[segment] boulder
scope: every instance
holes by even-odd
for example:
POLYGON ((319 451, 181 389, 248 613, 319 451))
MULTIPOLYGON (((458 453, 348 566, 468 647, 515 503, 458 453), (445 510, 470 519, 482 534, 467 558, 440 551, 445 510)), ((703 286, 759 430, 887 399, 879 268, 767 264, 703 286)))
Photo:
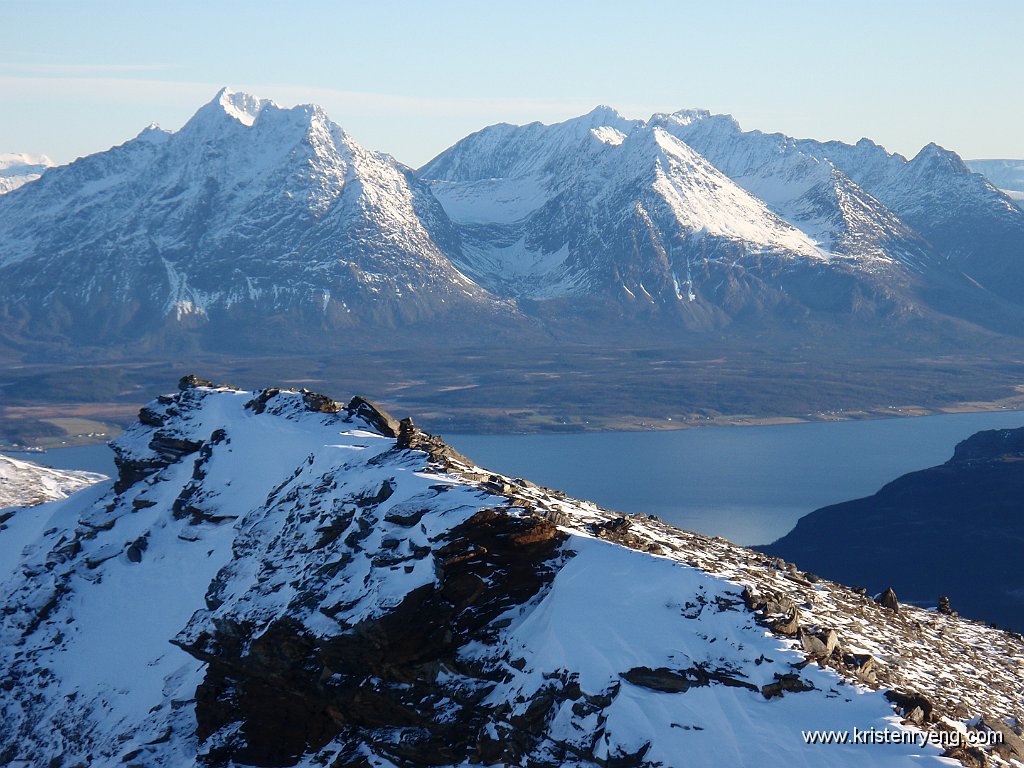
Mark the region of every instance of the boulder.
POLYGON ((776 682, 762 686, 761 692, 765 699, 770 699, 783 696, 784 692, 802 692, 813 690, 814 686, 810 683, 805 681, 796 674, 791 673, 781 674, 775 673, 776 682))
POLYGON ((189 374, 182 377, 178 383, 178 390, 184 390, 199 387, 214 387, 213 382, 198 377, 194 374, 189 374))
POLYGON ((357 395, 352 398, 347 406, 347 410, 354 415, 364 419, 386 437, 398 438, 400 430, 399 421, 392 416, 386 411, 368 399, 357 395))
POLYGON ((887 587, 880 595, 875 598, 875 602, 891 610, 896 613, 899 613, 899 603, 895 592, 891 587, 887 587))

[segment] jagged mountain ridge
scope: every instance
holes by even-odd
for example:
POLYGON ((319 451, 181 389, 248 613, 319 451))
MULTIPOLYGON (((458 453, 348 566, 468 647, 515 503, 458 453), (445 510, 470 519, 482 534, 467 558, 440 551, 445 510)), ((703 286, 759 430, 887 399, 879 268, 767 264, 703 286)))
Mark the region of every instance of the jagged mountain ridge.
POLYGON ((1019 251, 1024 238, 1024 213, 951 154, 932 145, 909 161, 865 140, 854 146, 742 131, 733 119, 694 110, 630 121, 606 106, 561 124, 495 125, 467 137, 416 172, 356 144, 315 105, 283 109, 272 102, 224 90, 175 134, 151 127, 126 144, 49 171, 36 182, 0 197, 0 328, 3 338, 27 350, 39 344, 261 351, 320 350, 373 342, 383 331, 402 344, 436 338, 594 341, 613 333, 632 340, 729 326, 799 328, 803 322, 874 329, 923 320, 959 330, 962 320, 1001 332, 1020 333, 1019 251))
POLYGON ((624 302, 684 304, 695 300, 692 260, 704 271, 711 260, 749 258, 767 261, 825 261, 825 257, 807 237, 772 214, 691 149, 659 129, 640 126, 604 107, 556 126, 529 125, 519 129, 502 126, 480 132, 419 170, 465 234, 461 267, 497 294, 533 299, 611 295, 624 302), (506 169, 498 179, 483 176, 504 163, 506 169))
POLYGON ((1000 159, 981 159, 967 161, 968 165, 973 172, 982 174, 995 186, 1010 197, 1019 207, 1024 207, 1024 160, 1000 159))
POLYGON ((362 326, 390 328, 455 313, 479 319, 515 313, 460 274, 445 256, 446 217, 430 193, 390 157, 360 148, 316 106, 282 109, 273 102, 223 90, 175 134, 152 126, 130 142, 49 172, 41 181, 4 198, 0 211, 0 272, 4 277, 0 297, 6 328, 41 337, 46 331, 84 340, 140 336, 167 328, 207 327, 210 335, 226 330, 244 338, 247 324, 283 328, 282 348, 295 342, 294 328, 318 331, 362 326))
POLYGON ((727 542, 672 529, 645 515, 625 518, 530 483, 489 473, 430 436, 357 398, 346 407, 313 393, 276 390, 243 393, 189 377, 178 392, 147 404, 135 426, 115 442, 119 479, 51 506, 15 566, 3 573, 0 760, 10 765, 289 765, 360 764, 386 766, 500 764, 624 766, 749 764, 818 766, 827 748, 830 766, 941 764, 939 747, 906 744, 867 749, 860 745, 802 746, 800 730, 860 727, 903 733, 1006 730, 1002 717, 1021 718, 1021 637, 912 607, 895 613, 858 594, 727 542), (948 668, 948 655, 970 660, 969 667, 948 668), (910 720, 904 726, 878 685, 910 720))
POLYGON ((839 259, 807 234, 780 216, 658 123, 626 120, 609 108, 599 108, 585 116, 554 125, 495 126, 468 137, 419 170, 464 235, 461 268, 495 293, 531 299, 598 297, 603 303, 611 298, 634 311, 680 317, 690 326, 726 324, 739 315, 765 316, 777 312, 799 314, 824 308, 847 312, 871 305, 871 311, 898 312, 903 309, 891 275, 879 280, 878 265, 839 259))
MULTIPOLYGON (((680 256, 690 272, 687 290, 675 294, 729 315, 752 302, 775 306, 788 300, 805 310, 862 311, 864 315, 917 316, 927 309, 985 322, 971 304, 1020 304, 1019 280, 1024 218, 1003 194, 968 169, 954 154, 930 144, 910 162, 865 139, 855 145, 794 139, 783 135, 741 130, 733 117, 696 110, 654 115, 649 121, 627 120, 605 107, 585 116, 556 125, 494 126, 464 139, 420 169, 417 174, 431 181, 436 195, 473 245, 463 249, 463 268, 496 293, 530 293, 531 284, 489 267, 505 265, 507 254, 531 271, 535 292, 572 291, 580 282, 564 286, 544 273, 553 262, 560 264, 575 250, 588 255, 603 248, 640 261, 637 244, 650 221, 636 195, 622 198, 610 212, 606 206, 588 222, 600 247, 580 239, 573 229, 555 224, 545 208, 574 211, 601 197, 601 155, 621 153, 636 137, 654 132, 673 137, 743 191, 771 217, 803 238, 803 248, 777 228, 761 227, 759 233, 718 227, 711 210, 729 210, 711 195, 712 206, 703 209, 682 195, 683 205, 671 206, 688 214, 650 227, 663 266, 680 256), (728 278, 709 272, 717 260, 707 245, 712 234, 738 245, 726 258, 728 278), (784 275, 747 254, 767 245, 782 258, 784 275), (732 280, 748 281, 753 276, 769 278, 761 286, 746 285, 726 298, 716 295, 732 280), (604 224, 634 215, 636 223, 628 233, 611 233, 604 224), (807 260, 808 247, 821 258, 807 260), (694 264, 704 279, 694 281, 694 264)), ((691 168, 682 181, 706 191, 715 185, 691 168)), ((613 275, 630 298, 638 294, 637 281, 627 285, 618 271, 613 275)), ((1003 318, 990 323, 1005 330, 1014 324, 1003 318)))

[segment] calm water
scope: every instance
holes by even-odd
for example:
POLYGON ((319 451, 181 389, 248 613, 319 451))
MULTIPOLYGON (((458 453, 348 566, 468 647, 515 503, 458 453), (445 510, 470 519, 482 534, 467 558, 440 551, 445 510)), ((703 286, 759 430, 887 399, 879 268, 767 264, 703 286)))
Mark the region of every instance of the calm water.
MULTIPOLYGON (((675 431, 513 436, 447 435, 448 442, 480 464, 506 474, 524 477, 623 512, 653 513, 674 525, 750 545, 767 543, 787 533, 801 516, 824 505, 869 495, 902 474, 946 461, 959 441, 980 430, 1024 426, 1024 412, 1007 411, 871 421, 799 424, 757 427, 712 427, 675 431)), ((115 474, 111 449, 103 445, 50 450, 44 454, 11 454, 53 467, 115 474)))
POLYGON ((724 537, 745 545, 768 543, 790 531, 800 517, 824 505, 873 494, 883 485, 904 473, 942 463, 950 457, 957 442, 980 430, 1024 426, 1024 412, 1006 411, 884 420, 796 424, 756 427, 711 427, 678 431, 516 436, 450 435, 448 441, 476 462, 500 472, 523 477, 624 512, 651 513, 679 527, 724 537))

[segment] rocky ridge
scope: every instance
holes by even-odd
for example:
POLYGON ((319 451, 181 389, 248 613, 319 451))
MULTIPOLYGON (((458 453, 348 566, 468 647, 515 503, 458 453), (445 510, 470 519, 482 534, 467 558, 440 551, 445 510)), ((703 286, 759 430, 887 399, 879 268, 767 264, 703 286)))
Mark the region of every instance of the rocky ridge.
POLYGON ((399 766, 480 764, 632 766, 750 764, 820 765, 825 749, 831 765, 941 764, 936 746, 803 745, 801 729, 873 728, 913 734, 1006 730, 1006 742, 986 756, 966 750, 950 756, 1008 765, 1022 717, 1024 643, 1019 636, 936 612, 898 605, 898 611, 772 558, 727 542, 673 529, 648 516, 621 516, 529 482, 488 472, 406 420, 398 421, 360 397, 346 406, 310 392, 270 389, 251 394, 193 379, 143 408, 139 423, 115 442, 120 478, 103 495, 67 499, 3 581, 0 761, 13 765, 352 765, 399 766))

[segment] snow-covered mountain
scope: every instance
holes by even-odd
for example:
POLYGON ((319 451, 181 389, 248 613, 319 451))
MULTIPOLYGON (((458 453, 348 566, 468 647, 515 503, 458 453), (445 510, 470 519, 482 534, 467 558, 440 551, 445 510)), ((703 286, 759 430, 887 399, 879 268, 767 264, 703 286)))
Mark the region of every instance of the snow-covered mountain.
POLYGON ((987 302, 1020 304, 1020 255, 1024 242, 1024 215, 1000 192, 968 169, 955 155, 931 144, 910 162, 864 139, 855 145, 811 141, 741 129, 732 117, 695 110, 655 115, 647 121, 627 120, 607 107, 557 125, 494 126, 467 137, 419 170, 464 236, 460 267, 496 294, 540 298, 618 289, 619 298, 654 304, 680 304, 683 316, 735 317, 752 310, 756 315, 830 313, 913 318, 931 310, 985 320, 962 306, 987 302))
POLYGON ((857 184, 830 160, 827 153, 808 151, 808 144, 780 134, 766 134, 759 131, 744 132, 732 117, 699 110, 689 110, 655 116, 650 121, 688 144, 745 189, 762 200, 781 217, 803 231, 824 249, 836 255, 869 262, 900 261, 912 268, 930 259, 929 246, 891 211, 857 184))
POLYGON ((995 186, 1005 193, 1020 205, 1024 204, 1024 160, 995 159, 967 160, 968 165, 973 172, 982 174, 995 186))
POLYGON ((931 145, 909 161, 866 140, 847 146, 742 130, 730 117, 692 110, 631 121, 606 106, 560 124, 496 125, 463 139, 417 172, 356 144, 315 105, 284 109, 267 100, 223 90, 175 134, 151 127, 123 145, 46 172, 39 180, 0 197, 0 342, 60 349, 90 347, 268 352, 326 350, 359 344, 375 346, 382 336, 411 348, 436 341, 606 340, 611 332, 628 341, 731 326, 792 328, 802 322, 868 328, 921 319, 960 329, 963 320, 1012 334, 1022 327, 1024 212, 951 153, 931 145))
POLYGON ((419 170, 464 236, 458 265, 495 294, 534 299, 593 296, 662 309, 689 319, 724 319, 752 308, 757 314, 778 305, 847 303, 850 278, 861 280, 867 292, 885 296, 893 281, 877 279, 890 263, 885 254, 859 253, 852 259, 815 228, 801 228, 743 187, 668 129, 668 122, 657 118, 647 123, 625 119, 606 107, 557 125, 493 126, 468 137, 419 170))
POLYGON ((454 269, 444 251, 452 248, 445 214, 428 190, 390 157, 361 148, 314 105, 284 109, 267 100, 223 90, 175 134, 152 126, 126 144, 49 171, 41 181, 3 197, 0 207, 0 300, 9 330, 67 335, 82 339, 129 337, 184 327, 203 327, 210 338, 229 329, 236 335, 230 345, 245 345, 244 333, 262 333, 261 346, 292 347, 311 331, 333 331, 361 325, 387 329, 455 313, 464 319, 512 312, 454 269))
MULTIPOLYGON (((961 276, 996 296, 1020 304, 1024 282, 1024 213, 983 177, 972 172, 957 154, 931 143, 909 160, 864 138, 855 144, 792 139, 782 135, 742 130, 732 118, 698 111, 660 118, 678 127, 674 132, 734 178, 746 181, 756 193, 764 194, 785 215, 795 208, 798 221, 804 198, 799 185, 777 185, 794 173, 806 183, 810 175, 798 169, 824 165, 834 171, 836 191, 833 202, 825 202, 825 210, 831 208, 841 225, 835 232, 844 251, 857 255, 865 245, 868 251, 880 250, 931 276, 942 271, 961 276), (843 232, 849 232, 850 242, 844 243, 843 232)), ((817 202, 828 201, 820 189, 811 195, 817 202)), ((818 223, 813 215, 807 221, 813 226, 818 223)))
MULTIPOLYGON (((1018 636, 937 612, 876 602, 862 594, 727 542, 673 529, 648 516, 622 517, 528 482, 489 473, 406 421, 399 422, 359 397, 346 407, 314 393, 270 389, 254 393, 213 386, 192 377, 142 410, 139 423, 115 442, 119 479, 52 505, 15 563, 0 574, 4 610, 0 618, 0 762, 15 766, 348 765, 721 766, 854 766, 951 765, 935 742, 999 732, 1005 741, 988 758, 993 765, 1024 757, 1013 723, 1022 723, 1024 641, 1018 636), (811 732, 850 743, 807 744, 811 732)), ((947 755, 984 760, 964 747, 947 755)))
POLYGON ((106 479, 103 475, 87 472, 54 469, 0 454, 0 509, 16 506, 30 506, 50 501, 67 498, 70 494, 96 482, 106 479))
POLYGON ((0 196, 40 177, 44 171, 54 165, 53 161, 45 155, 35 155, 23 153, 0 153, 0 196))

